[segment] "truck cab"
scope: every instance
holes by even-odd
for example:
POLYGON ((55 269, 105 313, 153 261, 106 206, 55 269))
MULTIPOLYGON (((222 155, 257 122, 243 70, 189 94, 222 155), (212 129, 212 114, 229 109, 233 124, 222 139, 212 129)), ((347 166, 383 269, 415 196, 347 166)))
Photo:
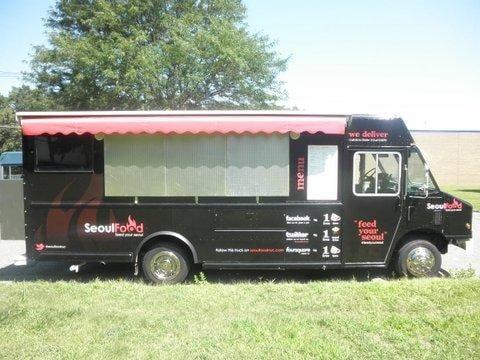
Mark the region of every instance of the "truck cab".
POLYGON ((352 118, 347 127, 346 140, 346 167, 352 171, 344 186, 345 206, 352 215, 346 228, 346 239, 350 239, 351 243, 345 255, 351 265, 368 262, 372 265, 393 264, 399 272, 415 276, 424 276, 438 272, 441 261, 440 253, 446 253, 449 243, 465 248, 465 241, 471 237, 472 206, 468 203, 442 191, 435 180, 421 152, 404 123, 401 119, 381 119, 370 117, 359 116, 352 118))

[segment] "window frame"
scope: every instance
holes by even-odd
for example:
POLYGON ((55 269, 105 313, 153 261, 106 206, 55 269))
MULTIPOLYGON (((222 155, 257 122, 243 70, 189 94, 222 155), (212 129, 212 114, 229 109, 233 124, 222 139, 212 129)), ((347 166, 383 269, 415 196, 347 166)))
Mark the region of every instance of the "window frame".
MULTIPOLYGON (((362 197, 395 197, 399 196, 401 191, 402 173, 402 154, 397 151, 357 151, 353 154, 352 171, 352 191, 355 196, 362 197), (374 155, 389 154, 398 155, 399 159, 398 166, 398 185, 396 193, 357 193, 355 187, 355 178, 354 180, 355 171, 356 157, 361 154, 376 154, 374 155)), ((375 191, 378 191, 377 187, 378 185, 378 156, 376 156, 375 175, 375 191)))
MULTIPOLYGON (((50 136, 41 135, 35 137, 33 142, 34 154, 34 173, 94 173, 95 151, 94 153, 95 148, 94 144, 95 140, 92 135, 88 137, 90 142, 91 152, 91 161, 89 169, 81 170, 77 170, 45 169, 38 169, 37 143, 37 139, 41 137, 52 137, 50 136)), ((62 136, 55 135, 55 137, 60 137, 62 136)), ((79 136, 85 136, 83 135, 76 135, 79 136)))

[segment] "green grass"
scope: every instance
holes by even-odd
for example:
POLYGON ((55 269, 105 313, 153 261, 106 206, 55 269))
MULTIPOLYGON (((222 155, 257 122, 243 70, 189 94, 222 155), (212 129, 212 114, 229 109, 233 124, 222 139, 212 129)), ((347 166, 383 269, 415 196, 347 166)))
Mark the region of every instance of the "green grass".
POLYGON ((466 201, 467 201, 473 205, 474 209, 480 211, 480 189, 467 189, 469 188, 464 189, 464 188, 460 189, 452 187, 441 187, 442 190, 447 192, 457 197, 466 201))
POLYGON ((445 279, 397 280, 377 282, 337 281, 319 281, 308 283, 282 283, 194 284, 154 287, 138 282, 119 281, 82 283, 68 282, 32 282, 0 284, 0 357, 7 359, 91 358, 102 359, 126 358, 251 359, 303 358, 384 359, 471 359, 480 358, 480 279, 476 278, 445 279))

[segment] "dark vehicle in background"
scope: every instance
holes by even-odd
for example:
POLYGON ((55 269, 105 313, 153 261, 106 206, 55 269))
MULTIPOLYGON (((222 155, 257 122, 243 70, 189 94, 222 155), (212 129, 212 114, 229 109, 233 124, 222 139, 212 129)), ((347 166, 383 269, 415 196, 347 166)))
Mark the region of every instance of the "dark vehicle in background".
POLYGON ((26 241, 28 259, 88 262, 130 262, 152 283, 177 283, 186 278, 193 264, 199 264, 204 268, 231 269, 315 269, 393 267, 401 274, 418 277, 437 275, 441 265, 441 254, 446 252, 449 243, 464 247, 471 234, 472 205, 440 190, 403 121, 399 118, 383 119, 367 116, 323 115, 277 112, 97 112, 17 113, 23 132, 23 147, 26 241))

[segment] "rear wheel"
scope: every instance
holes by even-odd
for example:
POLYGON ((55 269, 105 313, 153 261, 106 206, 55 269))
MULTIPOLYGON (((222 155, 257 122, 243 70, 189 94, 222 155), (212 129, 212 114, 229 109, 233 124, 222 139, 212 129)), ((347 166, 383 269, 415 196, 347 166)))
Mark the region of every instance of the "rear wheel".
POLYGON ((406 276, 419 277, 428 277, 437 276, 441 267, 441 255, 437 247, 427 240, 416 240, 409 242, 401 247, 398 253, 396 268, 398 274, 406 276))
POLYGON ((142 270, 147 281, 157 284, 173 284, 183 282, 188 275, 190 268, 190 260, 186 253, 180 248, 174 245, 164 244, 151 249, 145 254, 142 260, 142 270))

